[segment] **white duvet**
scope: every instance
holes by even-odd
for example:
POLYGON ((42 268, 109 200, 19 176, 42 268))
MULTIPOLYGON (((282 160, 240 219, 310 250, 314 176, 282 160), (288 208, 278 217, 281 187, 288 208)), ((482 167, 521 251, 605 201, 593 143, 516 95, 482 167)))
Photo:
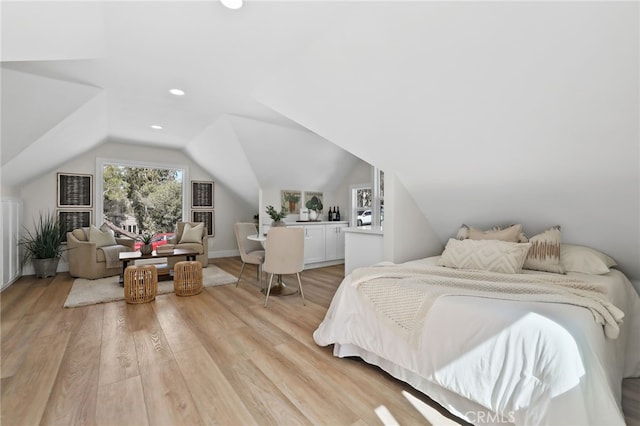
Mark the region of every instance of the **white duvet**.
MULTIPOLYGON (((579 306, 540 302, 528 302, 458 295, 440 297, 431 305, 418 330, 418 345, 390 321, 385 321, 368 299, 350 283, 351 277, 347 276, 338 289, 324 320, 314 333, 315 342, 322 346, 333 344, 335 356, 359 356, 369 363, 375 364, 433 398, 454 414, 474 424, 545 424, 556 425, 579 424, 607 425, 624 424, 620 403, 622 377, 640 377, 640 297, 625 276, 616 269, 604 275, 566 274, 586 282, 606 284, 610 301, 625 313, 617 339, 606 338, 602 326, 595 321, 592 312, 579 306)), ((413 268, 436 265, 437 257, 406 263, 413 268)))

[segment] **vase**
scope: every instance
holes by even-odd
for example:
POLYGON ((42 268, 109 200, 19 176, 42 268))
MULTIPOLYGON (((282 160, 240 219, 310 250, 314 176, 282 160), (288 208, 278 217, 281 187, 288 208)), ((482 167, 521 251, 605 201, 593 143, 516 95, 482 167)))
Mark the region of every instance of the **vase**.
POLYGON ((32 259, 32 263, 34 268, 34 273, 37 278, 41 278, 52 277, 56 275, 59 258, 52 258, 48 259, 32 259))
POLYGON ((140 248, 140 252, 144 255, 148 255, 152 253, 153 249, 153 246, 150 244, 143 244, 140 248))
POLYGON ((313 221, 314 221, 318 219, 318 212, 314 210, 310 210, 309 213, 309 219, 313 221))
POLYGON ((271 224, 272 227, 283 227, 287 225, 282 221, 273 221, 271 224))

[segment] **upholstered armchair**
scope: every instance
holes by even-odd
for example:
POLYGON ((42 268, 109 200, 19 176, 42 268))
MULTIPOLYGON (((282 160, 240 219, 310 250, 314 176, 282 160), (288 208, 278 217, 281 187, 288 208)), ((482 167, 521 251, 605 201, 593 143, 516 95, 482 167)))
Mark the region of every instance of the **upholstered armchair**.
MULTIPOLYGON (((204 268, 208 266, 208 234, 207 230, 202 222, 178 222, 176 225, 175 235, 168 240, 168 244, 174 244, 176 249, 191 249, 198 252, 196 259, 204 268)), ((168 259, 169 267, 173 269, 175 263, 186 259, 181 257, 172 257, 168 259)))
POLYGON ((117 275, 122 272, 122 266, 118 259, 119 252, 134 251, 135 240, 128 238, 115 238, 112 232, 101 230, 93 226, 91 227, 79 228, 67 233, 67 254, 70 276, 90 279, 94 279, 117 275))

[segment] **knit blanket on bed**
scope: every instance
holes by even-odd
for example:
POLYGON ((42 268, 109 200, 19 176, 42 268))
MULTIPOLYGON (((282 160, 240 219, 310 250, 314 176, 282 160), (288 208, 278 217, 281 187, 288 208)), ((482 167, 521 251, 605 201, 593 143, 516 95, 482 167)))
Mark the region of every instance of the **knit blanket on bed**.
POLYGON ((606 289, 602 286, 555 274, 505 274, 482 271, 461 270, 436 266, 426 266, 418 268, 412 268, 398 265, 380 267, 360 268, 353 271, 351 284, 367 297, 379 313, 383 315, 407 333, 411 333, 425 316, 432 305, 440 296, 470 296, 509 300, 569 304, 585 308, 591 311, 596 322, 602 325, 607 338, 614 339, 618 336, 624 313, 607 299, 606 289))

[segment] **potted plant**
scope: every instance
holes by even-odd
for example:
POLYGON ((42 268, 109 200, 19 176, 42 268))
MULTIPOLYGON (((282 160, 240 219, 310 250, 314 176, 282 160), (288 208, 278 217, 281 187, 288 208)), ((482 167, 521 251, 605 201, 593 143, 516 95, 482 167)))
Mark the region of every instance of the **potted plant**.
POLYGON ((31 259, 36 277, 43 278, 56 275, 59 260, 64 250, 63 245, 66 230, 62 225, 55 214, 50 212, 46 213, 41 212, 37 220, 34 218, 34 230, 25 229, 25 233, 18 243, 25 249, 23 261, 23 264, 31 259))
POLYGON ((307 201, 305 205, 310 210, 309 215, 310 219, 312 220, 316 220, 319 216, 320 212, 322 212, 323 208, 323 206, 322 201, 315 195, 307 201))
POLYGON ((287 215, 286 209, 282 206, 280 211, 279 212, 275 210, 275 208, 271 205, 270 205, 266 207, 266 213, 271 217, 273 221, 271 225, 274 226, 285 226, 284 222, 282 222, 282 218, 283 220, 287 215))
POLYGON ((152 253, 153 249, 152 242, 155 235, 154 233, 144 232, 140 235, 139 239, 142 243, 142 246, 140 247, 140 251, 143 255, 147 255, 152 253))

